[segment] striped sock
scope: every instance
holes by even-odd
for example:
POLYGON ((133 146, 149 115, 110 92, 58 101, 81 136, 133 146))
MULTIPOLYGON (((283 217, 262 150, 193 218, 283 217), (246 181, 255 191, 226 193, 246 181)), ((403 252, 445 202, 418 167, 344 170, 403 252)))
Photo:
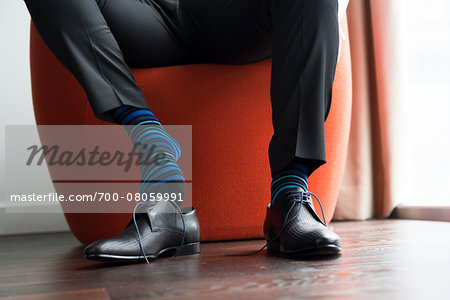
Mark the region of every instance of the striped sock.
POLYGON ((299 188, 303 189, 306 192, 308 189, 308 170, 307 166, 301 163, 294 160, 283 170, 279 172, 273 176, 271 186, 271 206, 280 194, 281 195, 283 191, 287 191, 292 190, 299 188))
MULTIPOLYGON (((135 126, 126 126, 126 129, 141 158, 141 179, 140 194, 147 194, 149 200, 152 194, 157 197, 155 193, 177 193, 175 200, 180 201, 184 198, 184 183, 185 179, 181 170, 176 162, 182 153, 179 144, 167 134, 161 124, 149 109, 144 109, 123 105, 113 111, 113 115, 117 123, 124 125, 137 125, 135 126), (158 160, 158 157, 163 159, 158 160)), ((170 196, 172 200, 175 198, 170 196)))

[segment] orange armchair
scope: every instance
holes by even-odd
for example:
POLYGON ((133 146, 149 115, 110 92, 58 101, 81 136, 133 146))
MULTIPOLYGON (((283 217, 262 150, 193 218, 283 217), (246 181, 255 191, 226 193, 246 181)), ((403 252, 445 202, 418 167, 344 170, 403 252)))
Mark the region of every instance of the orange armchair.
MULTIPOLYGON (((189 65, 132 70, 138 84, 142 88, 152 110, 163 124, 178 125, 192 125, 192 198, 200 219, 202 241, 256 238, 263 237, 262 227, 267 204, 270 200, 270 176, 267 149, 272 132, 269 95, 271 58, 260 62, 246 65, 225 65, 209 64, 189 65), (226 114, 233 111, 233 119, 226 114)), ((37 125, 71 124, 107 124, 94 117, 82 88, 73 76, 61 65, 43 42, 31 21, 30 58, 33 102, 37 125)), ((349 133, 351 104, 351 72, 349 44, 347 39, 343 44, 334 82, 332 106, 326 124, 326 153, 328 163, 319 168, 310 178, 310 190, 319 196, 323 204, 327 221, 331 219, 334 212, 342 176, 349 133)), ((129 220, 131 214, 68 213, 63 202, 62 207, 70 229, 80 242, 86 244, 98 239, 113 236, 120 232, 129 220)), ((62 195, 61 186, 55 185, 56 191, 62 195)), ((347 32, 347 22, 343 18, 343 29, 347 32)))

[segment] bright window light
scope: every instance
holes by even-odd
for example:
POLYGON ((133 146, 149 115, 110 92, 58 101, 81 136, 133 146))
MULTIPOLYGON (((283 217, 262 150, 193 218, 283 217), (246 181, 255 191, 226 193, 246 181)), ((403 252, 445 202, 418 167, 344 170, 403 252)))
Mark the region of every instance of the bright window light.
POLYGON ((450 13, 450 0, 409 0, 404 2, 405 11, 402 17, 403 39, 401 47, 403 51, 406 63, 405 70, 405 86, 406 106, 404 110, 406 114, 408 136, 407 140, 409 152, 407 160, 409 165, 405 170, 409 170, 407 175, 412 191, 409 197, 401 203, 405 205, 450 206, 450 13))

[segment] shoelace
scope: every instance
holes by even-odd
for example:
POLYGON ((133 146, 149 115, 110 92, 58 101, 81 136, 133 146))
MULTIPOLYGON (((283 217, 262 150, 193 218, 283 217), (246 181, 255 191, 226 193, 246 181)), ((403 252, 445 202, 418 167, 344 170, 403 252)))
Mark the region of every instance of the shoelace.
POLYGON ((280 230, 275 237, 274 237, 258 250, 254 252, 249 253, 233 254, 226 254, 223 256, 249 256, 257 254, 263 250, 270 245, 273 241, 277 240, 289 223, 296 219, 300 212, 304 204, 312 204, 311 195, 315 197, 320 206, 322 214, 323 220, 322 224, 327 227, 324 213, 322 205, 318 197, 314 193, 310 192, 298 191, 288 193, 287 197, 289 201, 288 200, 288 205, 293 204, 288 211, 282 226, 280 230), (300 203, 299 207, 296 213, 292 218, 288 219, 288 217, 294 207, 294 203, 300 203))
MULTIPOLYGON (((136 220, 136 212, 137 208, 141 205, 145 205, 152 206, 156 204, 153 202, 137 202, 135 206, 133 212, 133 219, 136 231, 137 232, 140 249, 144 257, 147 264, 149 264, 149 261, 145 252, 142 241, 139 229, 136 220)), ((186 231, 185 223, 182 211, 178 205, 172 201, 170 201, 177 209, 178 212, 181 217, 182 222, 183 226, 183 230, 182 239, 181 243, 176 252, 172 257, 178 256, 184 244, 186 231)), ((151 207, 150 210, 152 209, 151 207)))

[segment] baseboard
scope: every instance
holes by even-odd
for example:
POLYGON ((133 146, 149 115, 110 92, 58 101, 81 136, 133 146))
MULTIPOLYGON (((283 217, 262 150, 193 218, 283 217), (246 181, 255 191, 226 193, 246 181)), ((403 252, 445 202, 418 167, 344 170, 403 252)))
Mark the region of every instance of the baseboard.
POLYGON ((408 206, 400 205, 395 208, 390 217, 392 218, 403 219, 428 220, 437 221, 443 221, 450 222, 450 206, 408 206))

